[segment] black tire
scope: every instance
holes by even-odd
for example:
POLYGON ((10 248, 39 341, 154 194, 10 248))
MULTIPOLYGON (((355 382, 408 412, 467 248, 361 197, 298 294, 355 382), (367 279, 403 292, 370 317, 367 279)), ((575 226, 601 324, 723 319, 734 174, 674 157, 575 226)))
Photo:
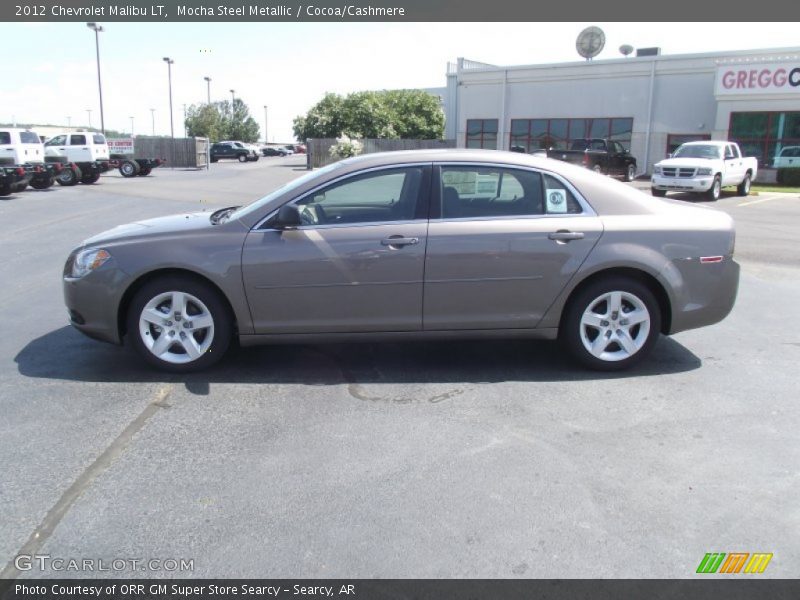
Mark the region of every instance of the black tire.
POLYGON ((636 165, 632 163, 627 166, 625 171, 624 178, 626 182, 631 182, 635 180, 636 174, 636 165))
POLYGON ((661 325, 661 314, 657 300, 649 288, 637 280, 621 276, 611 276, 595 281, 580 289, 570 300, 563 314, 559 337, 562 343, 573 357, 584 366, 597 371, 617 371, 631 367, 643 359, 652 349, 659 336, 661 325), (591 307, 604 306, 608 320, 602 320, 596 328, 582 323, 583 316, 591 307), (625 310, 638 305, 640 310, 647 309, 647 323, 628 325, 625 321, 625 310), (609 302, 604 305, 600 300, 605 294, 621 292, 621 310, 617 314, 611 313, 609 302), (627 338, 636 350, 629 352, 617 341, 619 332, 626 333, 622 327, 627 327, 627 338), (591 345, 605 334, 609 336, 607 342, 598 348, 599 356, 593 354, 585 344, 591 345))
POLYGON ((748 171, 745 176, 743 180, 737 187, 737 192, 739 196, 748 196, 750 192, 751 184, 751 175, 748 171))
POLYGON ((667 192, 666 190, 662 190, 654 188, 651 188, 651 195, 657 197, 662 197, 666 196, 667 192))
MULTIPOLYGON (((230 345, 233 332, 233 320, 226 303, 219 293, 208 284, 188 276, 173 275, 157 278, 147 283, 134 295, 126 315, 127 337, 138 353, 150 364, 162 370, 175 373, 184 373, 202 370, 211 366, 221 359, 230 345), (203 352, 196 359, 178 363, 162 359, 155 355, 145 343, 140 325, 140 315, 147 304, 160 295, 179 292, 192 296, 203 304, 210 314, 212 319, 211 339, 203 352)), ((182 314, 180 320, 175 318, 170 306, 165 316, 164 328, 159 331, 148 325, 144 336, 154 335, 153 344, 170 331, 192 335, 197 343, 202 348, 207 341, 202 331, 192 332, 188 329, 181 328, 177 323, 186 321, 182 314)), ((167 349, 170 356, 187 355, 177 335, 173 335, 174 342, 167 349)), ((187 307, 197 307, 190 298, 187 307)))
POLYGON ((598 174, 603 174, 603 172, 602 168, 600 164, 595 164, 592 168, 593 171, 598 174))
POLYGON ((47 189, 54 185, 55 181, 55 176, 50 176, 45 179, 39 179, 31 181, 30 186, 35 189, 40 190, 47 189))
POLYGON ((13 185, 13 192, 18 193, 22 192, 28 188, 29 182, 25 181, 27 182, 19 182, 13 185))
POLYGON ((144 177, 150 174, 152 169, 151 167, 145 167, 141 168, 138 174, 138 176, 144 177))
POLYGON ((709 190, 705 193, 705 197, 710 200, 716 201, 720 198, 721 194, 721 179, 720 175, 715 175, 711 186, 709 190))
POLYGON ((243 154, 243 153, 237 156, 239 162, 242 163, 243 163, 248 161, 248 157, 247 154, 243 154))
POLYGON ((129 178, 134 177, 140 172, 140 168, 138 164, 134 161, 130 160, 125 160, 120 164, 119 169, 120 174, 124 177, 129 178))
POLYGON ((81 183, 89 185, 97 182, 100 178, 100 172, 95 172, 95 173, 84 175, 81 179, 81 183))
POLYGON ((210 159, 211 163, 215 163, 218 162, 218 158, 211 157, 213 158, 210 159))
POLYGON ((56 177, 57 183, 62 186, 75 186, 82 177, 82 174, 80 169, 76 167, 74 169, 67 165, 56 177))
POLYGON ((1 183, 0 186, 0 197, 9 196, 12 192, 12 185, 9 183, 1 183))

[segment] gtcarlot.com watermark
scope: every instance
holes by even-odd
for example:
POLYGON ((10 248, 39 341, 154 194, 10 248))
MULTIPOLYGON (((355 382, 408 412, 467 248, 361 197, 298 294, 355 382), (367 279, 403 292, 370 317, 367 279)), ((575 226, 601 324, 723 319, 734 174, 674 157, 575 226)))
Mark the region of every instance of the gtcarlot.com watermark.
POLYGON ((194 568, 194 559, 172 558, 161 559, 157 558, 146 559, 142 558, 73 558, 55 557, 44 554, 23 555, 16 556, 14 563, 15 567, 20 571, 29 571, 33 570, 63 572, 116 572, 135 571, 158 572, 192 572, 194 568))

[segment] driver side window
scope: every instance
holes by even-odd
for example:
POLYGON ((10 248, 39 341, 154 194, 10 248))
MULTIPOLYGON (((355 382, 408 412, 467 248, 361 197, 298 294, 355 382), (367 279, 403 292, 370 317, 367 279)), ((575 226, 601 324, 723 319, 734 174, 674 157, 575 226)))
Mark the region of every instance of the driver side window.
POLYGON ((409 220, 413 220, 416 213, 424 171, 424 167, 411 167, 407 168, 385 170, 352 177, 305 197, 297 202, 303 225, 327 225, 365 223, 378 223, 409 220))

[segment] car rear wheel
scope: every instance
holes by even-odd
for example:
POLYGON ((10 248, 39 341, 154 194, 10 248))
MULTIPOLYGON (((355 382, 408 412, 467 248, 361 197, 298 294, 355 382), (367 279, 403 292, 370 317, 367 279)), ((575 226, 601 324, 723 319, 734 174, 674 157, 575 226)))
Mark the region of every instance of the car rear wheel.
POLYGON ((623 277, 610 277, 592 283, 579 291, 569 304, 565 312, 560 334, 561 339, 569 351, 581 364, 595 370, 610 371, 620 370, 633 366, 649 353, 656 341, 660 331, 661 321, 658 304, 652 292, 643 284, 635 280, 623 277))
POLYGON ((666 196, 666 190, 657 189, 655 188, 651 188, 651 195, 657 197, 662 197, 666 196))
POLYGON ((747 173, 744 178, 742 182, 737 187, 737 192, 739 196, 748 196, 750 192, 751 184, 751 177, 750 173, 747 173))
POLYGON ((224 301, 216 291, 208 285, 188 277, 172 276, 153 280, 140 289, 133 298, 127 317, 127 331, 134 347, 146 361, 162 370, 181 373, 195 371, 209 367, 221 359, 229 346, 233 330, 232 321, 224 301))
POLYGON ((130 160, 126 160, 120 164, 119 170, 123 177, 130 178, 136 176, 139 171, 138 163, 130 160))
POLYGON ((100 173, 92 173, 94 174, 84 175, 81 179, 81 183, 89 185, 89 184, 93 184, 97 182, 100 177, 100 173))
POLYGON ((719 175, 716 175, 712 183, 711 187, 706 193, 706 197, 712 201, 716 201, 720 198, 721 192, 721 179, 719 175))
POLYGON ((636 168, 634 164, 629 164, 626 170, 625 177, 625 181, 630 182, 634 181, 636 174, 636 168))
POLYGON ((602 168, 599 164, 595 164, 592 170, 596 173, 601 174, 603 173, 602 168))
POLYGON ((57 183, 62 186, 73 186, 77 184, 82 175, 79 168, 74 169, 68 166, 56 176, 57 183))

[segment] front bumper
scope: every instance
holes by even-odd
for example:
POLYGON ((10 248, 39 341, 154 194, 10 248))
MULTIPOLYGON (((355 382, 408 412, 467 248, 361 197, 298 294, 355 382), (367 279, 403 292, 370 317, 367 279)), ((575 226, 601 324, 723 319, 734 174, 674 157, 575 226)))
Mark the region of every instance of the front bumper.
POLYGON ((710 189, 714 179, 713 175, 703 176, 698 176, 690 178, 676 177, 668 177, 661 175, 653 175, 651 178, 651 187, 657 189, 667 191, 704 192, 710 189))
POLYGON ((107 263, 100 268, 79 279, 64 277, 63 282, 64 299, 71 325, 89 337, 118 345, 122 343, 118 318, 118 311, 121 299, 121 290, 125 289, 128 278, 126 274, 107 263))

